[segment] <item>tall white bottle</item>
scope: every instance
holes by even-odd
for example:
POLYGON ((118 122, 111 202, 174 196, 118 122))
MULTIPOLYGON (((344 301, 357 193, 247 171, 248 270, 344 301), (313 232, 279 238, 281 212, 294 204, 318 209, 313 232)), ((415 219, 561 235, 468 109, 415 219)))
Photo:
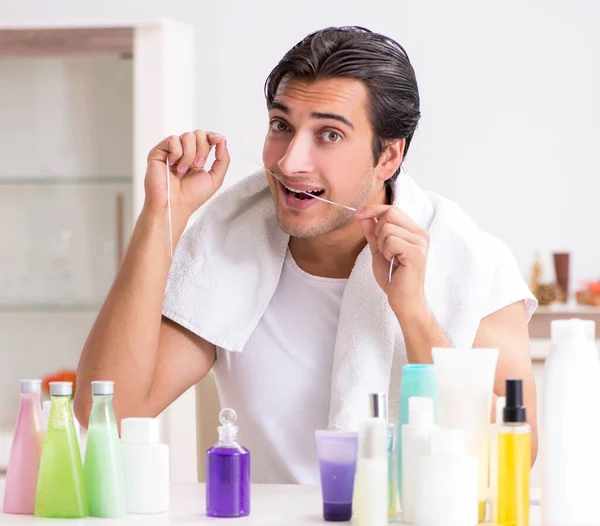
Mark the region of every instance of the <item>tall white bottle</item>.
POLYGON ((404 523, 413 523, 416 503, 419 472, 418 464, 421 458, 428 453, 430 432, 439 428, 435 423, 435 408, 433 398, 423 397, 409 397, 409 423, 402 426, 402 486, 403 490, 402 499, 402 519, 404 523))
POLYGON ((586 319, 554 320, 551 325, 551 348, 545 364, 540 439, 542 525, 547 526, 595 526, 600 524, 600 412, 598 406, 600 399, 600 360, 595 342, 595 323, 586 319))

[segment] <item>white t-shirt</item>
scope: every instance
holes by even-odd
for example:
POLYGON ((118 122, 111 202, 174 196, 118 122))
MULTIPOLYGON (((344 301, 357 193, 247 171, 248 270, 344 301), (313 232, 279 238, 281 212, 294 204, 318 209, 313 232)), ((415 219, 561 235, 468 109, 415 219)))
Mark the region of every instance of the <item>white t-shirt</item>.
POLYGON ((250 450, 252 457, 252 481, 260 483, 286 483, 319 484, 318 461, 315 442, 315 430, 327 428, 328 421, 334 348, 343 294, 347 280, 313 276, 300 269, 288 250, 276 291, 264 315, 245 346, 243 352, 235 353, 218 348, 214 371, 221 407, 233 407, 238 414, 239 442, 250 450))

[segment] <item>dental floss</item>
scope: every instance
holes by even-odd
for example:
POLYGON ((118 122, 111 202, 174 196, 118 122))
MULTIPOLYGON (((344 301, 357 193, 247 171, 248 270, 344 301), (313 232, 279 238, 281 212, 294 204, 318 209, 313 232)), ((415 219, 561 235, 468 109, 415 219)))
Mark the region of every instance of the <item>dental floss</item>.
POLYGON ((168 154, 165 162, 166 166, 167 197, 168 213, 169 239, 170 255, 172 259, 173 253, 172 225, 171 208, 170 182, 170 172, 168 160, 168 154))
MULTIPOLYGON (((305 191, 301 191, 296 193, 302 193, 311 197, 318 200, 334 205, 356 212, 357 209, 328 200, 312 194, 305 191)), ((388 279, 388 283, 391 283, 393 269, 394 267, 394 262, 395 256, 390 262, 389 272, 388 279)), ((268 173, 270 174, 283 184, 283 181, 277 176, 259 163, 257 163, 268 173)))
MULTIPOLYGON (((304 191, 296 192, 297 193, 301 193, 309 196, 315 199, 331 204, 347 209, 356 213, 357 209, 328 200, 317 196, 308 192, 304 191)), ((272 172, 267 169, 259 163, 257 163, 268 173, 270 174, 283 184, 283 181, 276 175, 272 172)))

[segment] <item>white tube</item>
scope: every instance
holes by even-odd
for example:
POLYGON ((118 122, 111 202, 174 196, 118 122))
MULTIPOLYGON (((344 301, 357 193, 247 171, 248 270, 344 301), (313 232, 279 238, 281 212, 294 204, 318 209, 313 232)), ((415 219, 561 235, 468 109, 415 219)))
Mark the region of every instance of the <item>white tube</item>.
POLYGON ((489 453, 491 408, 495 373, 499 353, 498 349, 481 348, 471 349, 433 348, 432 353, 439 393, 440 421, 442 428, 458 428, 464 430, 467 447, 467 454, 477 457, 479 461, 479 494, 480 520, 483 521, 485 514, 485 503, 488 492, 489 453))

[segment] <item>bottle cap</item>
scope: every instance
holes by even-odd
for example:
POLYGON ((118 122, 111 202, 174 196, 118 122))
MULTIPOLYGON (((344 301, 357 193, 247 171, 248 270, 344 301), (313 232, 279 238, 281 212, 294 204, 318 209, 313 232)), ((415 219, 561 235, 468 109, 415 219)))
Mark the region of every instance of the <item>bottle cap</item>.
POLYGON ((126 418, 121 420, 121 442, 131 444, 154 444, 160 442, 160 433, 159 420, 156 418, 148 418, 134 417, 132 418, 126 418))
POLYGON ((388 437, 388 429, 387 422, 381 418, 370 418, 362 423, 359 435, 359 457, 366 459, 387 459, 388 451, 387 445, 388 437))
POLYGON ((522 423, 526 422, 526 409, 523 404, 523 391, 522 380, 518 379, 506 379, 506 401, 503 413, 503 419, 504 423, 522 423))
POLYGON ((410 397, 408 401, 409 409, 409 425, 423 428, 424 427, 432 427, 435 423, 434 406, 434 402, 433 398, 427 397, 410 397))
POLYGON ((114 395, 114 381, 92 381, 91 384, 92 391, 92 395, 114 395))
POLYGON ((376 393, 370 393, 370 416, 374 418, 382 418, 388 421, 388 412, 387 393, 383 392, 376 393))
POLYGON ((236 411, 230 408, 225 408, 220 411, 219 416, 219 420, 222 425, 217 428, 220 442, 227 443, 234 443, 237 438, 238 428, 235 424, 237 417, 236 411))
POLYGON ((580 342, 583 341, 587 342, 595 340, 595 322, 592 320, 587 320, 572 318, 573 319, 555 320, 551 321, 551 343, 554 344, 568 343, 574 341, 580 342))
POLYGON ((50 382, 50 396, 71 396, 73 391, 73 386, 72 382, 50 382))
POLYGON ((25 379, 19 380, 20 386, 20 393, 41 393, 41 380, 35 379, 25 379))
POLYGON ((501 424, 503 420, 503 412, 505 405, 506 401, 506 397, 497 397, 496 402, 495 423, 497 424, 501 424))
POLYGON ((439 428, 441 429, 432 430, 430 434, 429 447, 429 453, 432 455, 464 455, 466 451, 466 442, 464 430, 459 428, 439 428))

